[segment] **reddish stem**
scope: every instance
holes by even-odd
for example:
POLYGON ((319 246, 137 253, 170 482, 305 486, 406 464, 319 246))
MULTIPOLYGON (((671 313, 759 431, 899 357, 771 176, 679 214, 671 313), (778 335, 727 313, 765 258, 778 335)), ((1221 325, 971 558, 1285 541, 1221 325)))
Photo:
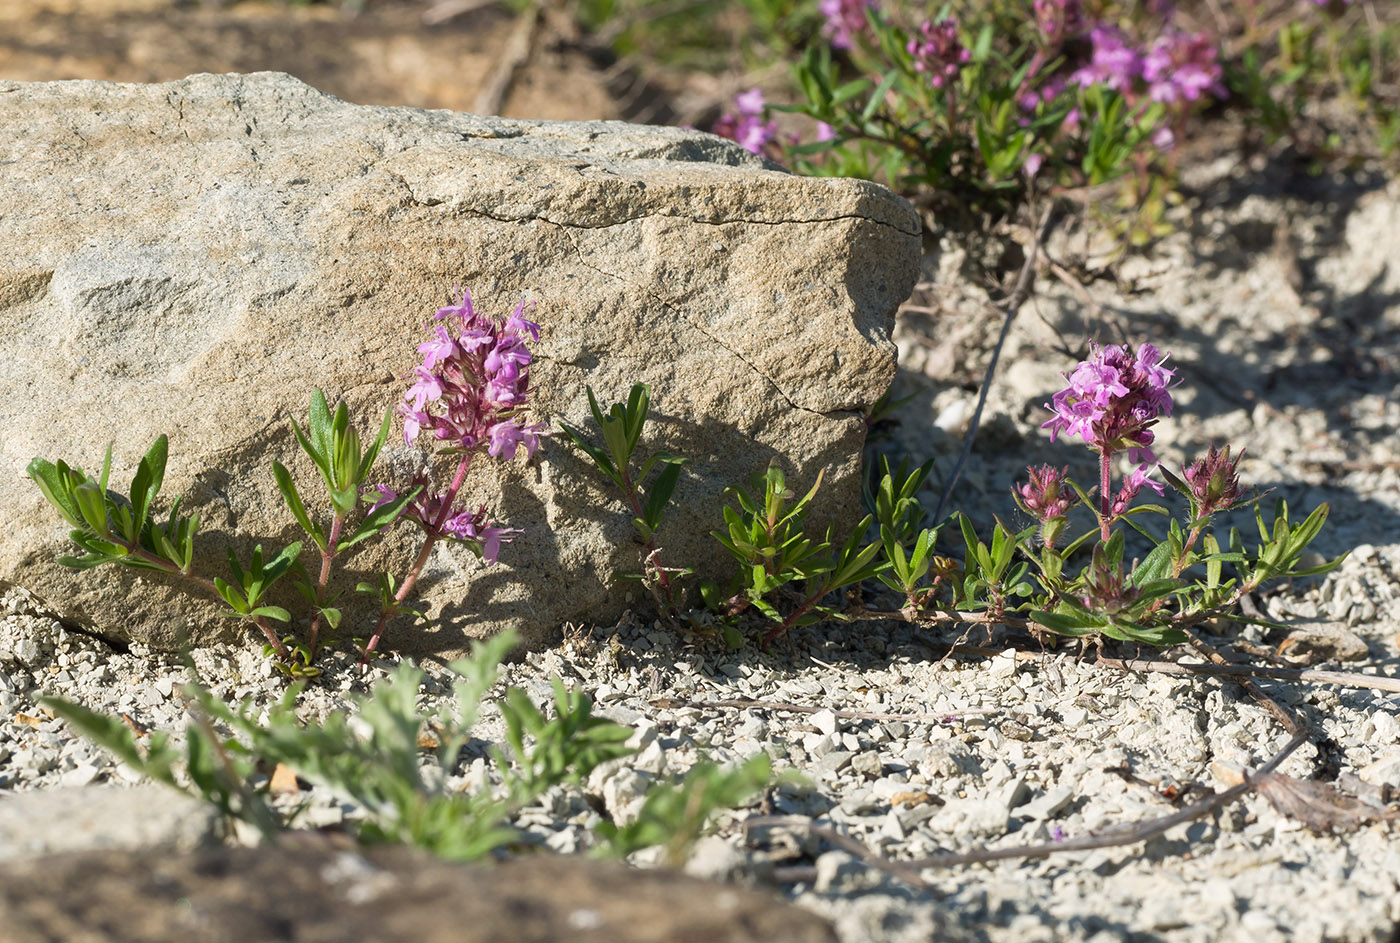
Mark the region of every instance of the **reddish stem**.
POLYGON ((1110 462, 1112 452, 1105 448, 1101 451, 1100 474, 1100 517, 1101 537, 1105 542, 1110 538, 1111 511, 1112 507, 1110 462))
MULTIPOLYGON (((678 610, 670 580, 665 569, 656 558, 659 550, 655 543, 654 534, 647 538, 646 547, 647 555, 643 566, 654 565, 657 576, 657 581, 665 600, 665 604, 669 610, 666 614, 668 618, 674 621, 678 610)), ((631 481, 629 468, 625 466, 621 470, 624 486, 624 491, 635 516, 640 520, 644 517, 636 485, 631 481)))
POLYGON ((434 546, 452 512, 453 505, 472 461, 473 453, 469 452, 463 456, 448 490, 444 496, 442 506, 413 565, 394 597, 392 605, 384 608, 373 633, 361 656, 360 663, 361 669, 366 666, 370 654, 376 649, 386 624, 398 612, 398 605, 406 598, 424 569, 434 546))
POLYGON ((325 590, 328 582, 332 561, 336 554, 336 544, 340 536, 346 516, 337 510, 333 518, 326 549, 322 551, 322 563, 316 590, 317 611, 314 616, 309 632, 309 655, 313 660, 317 651, 319 631, 322 614, 320 607, 324 604, 325 590))

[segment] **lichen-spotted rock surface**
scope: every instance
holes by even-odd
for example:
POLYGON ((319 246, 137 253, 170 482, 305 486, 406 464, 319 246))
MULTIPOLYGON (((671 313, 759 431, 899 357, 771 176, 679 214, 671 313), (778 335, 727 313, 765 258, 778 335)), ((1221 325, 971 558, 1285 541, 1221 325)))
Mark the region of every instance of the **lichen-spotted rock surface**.
MULTIPOLYGON (((278 498, 268 464, 283 461, 314 495, 314 471, 290 433, 314 387, 347 401, 362 427, 372 427, 401 394, 428 316, 466 285, 482 308, 502 316, 525 299, 543 328, 534 377, 537 418, 584 420, 586 384, 611 402, 638 380, 654 386, 654 444, 690 458, 664 538, 666 562, 721 573, 718 547, 705 534, 718 524, 722 491, 782 456, 798 486, 828 470, 819 518, 850 522, 859 511, 858 474, 865 415, 895 374, 892 316, 918 276, 919 221, 905 201, 872 183, 791 177, 720 139, 696 132, 612 123, 531 122, 343 103, 280 73, 190 77, 162 85, 0 83, 0 271, 0 505, 8 510, 0 547, 0 577, 26 586, 62 612, 105 632, 167 646, 237 633, 208 603, 126 570, 76 575, 53 562, 67 547, 65 527, 23 475, 31 457, 62 458, 94 471, 113 441, 113 481, 124 490, 144 449, 163 431, 171 436, 166 495, 182 494, 204 519, 196 565, 210 576, 223 572, 224 547, 279 546, 300 538, 278 498)), ((388 643, 411 651, 457 653, 469 639, 512 626, 536 643, 564 620, 612 617, 626 604, 614 572, 638 567, 628 516, 573 452, 556 439, 531 463, 480 463, 466 491, 524 533, 487 571, 465 550, 438 548, 420 585, 432 619, 427 629, 393 625, 388 643)), ((418 544, 406 526, 391 539, 350 559, 343 587, 385 568, 402 575, 418 544)), ((423 458, 396 438, 380 462, 386 479, 404 478, 423 458)))

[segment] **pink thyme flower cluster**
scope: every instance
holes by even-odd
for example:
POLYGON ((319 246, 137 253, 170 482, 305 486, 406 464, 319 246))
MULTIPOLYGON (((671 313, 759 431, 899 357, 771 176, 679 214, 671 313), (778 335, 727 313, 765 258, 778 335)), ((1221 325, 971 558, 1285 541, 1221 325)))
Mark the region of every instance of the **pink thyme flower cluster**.
POLYGON ((756 88, 737 94, 734 100, 737 114, 724 113, 712 128, 712 132, 735 141, 748 150, 756 154, 763 155, 777 137, 778 131, 776 123, 772 121, 764 121, 765 101, 762 91, 756 88))
POLYGON ((457 448, 469 451, 485 448, 493 458, 511 458, 522 445, 530 457, 537 450, 543 425, 528 425, 516 414, 527 402, 531 356, 526 340, 539 340, 539 326, 523 317, 523 301, 504 324, 476 312, 469 293, 464 292, 461 304, 439 309, 434 318, 447 323, 433 326, 434 339, 417 346, 425 360, 414 371, 415 380, 398 409, 404 420, 404 442, 411 443, 422 431, 457 448))
POLYGON ((1121 31, 1111 26, 1097 25, 1090 32, 1092 51, 1089 63, 1072 74, 1071 81, 1082 86, 1098 84, 1119 92, 1130 92, 1143 70, 1142 56, 1127 40, 1121 31))
POLYGON ((1135 48, 1120 31, 1110 26, 1097 25, 1090 32, 1092 47, 1090 62, 1071 75, 1071 80, 1082 86, 1100 84, 1133 100, 1139 95, 1139 80, 1146 85, 1146 94, 1151 100, 1170 105, 1198 101, 1206 92, 1223 99, 1227 94, 1217 48, 1205 33, 1189 34, 1178 31, 1167 31, 1157 38, 1146 52, 1135 48))
POLYGON ((928 74, 933 87, 940 88, 957 76, 963 65, 970 60, 970 52, 961 44, 957 34, 958 24, 956 19, 950 17, 937 22, 926 21, 920 25, 919 36, 907 42, 907 50, 914 58, 914 67, 917 72, 928 74))
MULTIPOLYGON (((474 511, 450 508, 443 514, 449 497, 443 493, 431 493, 426 490, 429 480, 425 472, 414 476, 412 485, 425 488, 404 508, 403 517, 416 522, 426 533, 435 538, 445 537, 465 542, 474 542, 479 546, 482 558, 488 567, 497 563, 501 543, 512 541, 522 530, 499 526, 488 521, 486 506, 480 506, 474 511)), ((382 483, 374 488, 380 495, 372 510, 395 500, 400 494, 382 483)))
POLYGON ((1135 353, 1126 345, 1093 346, 1090 358, 1082 363, 1067 378, 1070 386, 1056 393, 1047 407, 1055 414, 1042 426, 1050 430, 1052 441, 1060 432, 1079 437, 1105 457, 1126 448, 1130 460, 1140 465, 1128 479, 1115 505, 1122 503, 1123 510, 1144 484, 1162 494, 1162 485, 1147 478, 1148 466, 1155 464, 1152 427, 1160 417, 1171 413, 1172 399, 1169 391, 1175 371, 1162 366, 1167 357, 1150 344, 1142 344, 1135 353))
POLYGON ((1152 100, 1171 105, 1183 101, 1194 102, 1207 92, 1218 98, 1226 98, 1227 92, 1222 80, 1223 73, 1218 58, 1218 50, 1205 33, 1189 34, 1173 31, 1164 34, 1158 38, 1142 61, 1142 75, 1148 86, 1148 93, 1152 100))
POLYGON ((821 33, 828 37, 832 48, 841 50, 850 49, 853 45, 855 36, 864 33, 868 27, 867 10, 878 6, 876 0, 820 0, 818 6, 819 12, 826 18, 821 33))

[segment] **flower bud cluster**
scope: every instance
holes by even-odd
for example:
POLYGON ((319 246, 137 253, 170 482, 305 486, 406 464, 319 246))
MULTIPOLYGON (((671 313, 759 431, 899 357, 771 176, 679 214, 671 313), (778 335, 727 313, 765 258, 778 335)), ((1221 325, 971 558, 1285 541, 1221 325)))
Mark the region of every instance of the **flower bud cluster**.
MULTIPOLYGON (((426 473, 420 472, 414 476, 411 487, 424 487, 405 507, 402 517, 416 523, 432 538, 446 538, 477 544, 486 565, 492 567, 497 561, 501 544, 512 540, 523 531, 517 528, 503 527, 490 522, 484 505, 473 511, 456 508, 444 510, 448 502, 448 494, 425 490, 431 482, 426 473)), ((372 510, 398 499, 400 493, 381 483, 373 489, 379 496, 372 510)))
POLYGON ((1041 523, 1041 540, 1046 547, 1053 548, 1068 521, 1067 515, 1072 503, 1073 494, 1065 484, 1067 468, 1056 469, 1048 465, 1027 468, 1029 481, 1020 485, 1013 493, 1013 497, 1024 511, 1041 523))
POLYGON ((914 69, 920 73, 927 73, 934 88, 940 88, 957 76, 961 69, 970 59, 970 51, 961 44, 957 34, 958 26, 957 20, 950 17, 937 22, 927 21, 921 24, 918 37, 908 41, 906 49, 914 58, 914 69))
POLYGON ((1190 489, 1194 516, 1198 518, 1205 517, 1230 507, 1239 501, 1243 493, 1238 480, 1238 467, 1244 456, 1244 449, 1232 461, 1229 444, 1227 445, 1219 451, 1213 445, 1205 458, 1197 460, 1183 467, 1183 477, 1190 489))

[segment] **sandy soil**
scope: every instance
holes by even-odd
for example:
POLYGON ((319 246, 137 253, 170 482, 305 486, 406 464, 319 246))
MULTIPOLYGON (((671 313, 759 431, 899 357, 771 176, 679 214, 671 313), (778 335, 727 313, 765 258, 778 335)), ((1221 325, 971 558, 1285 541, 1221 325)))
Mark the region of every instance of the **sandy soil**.
MULTIPOLYGON (((352 17, 333 5, 290 6, 279 2, 196 3, 167 0, 7 0, 0 4, 0 77, 22 81, 94 79, 124 82, 165 82, 200 72, 284 71, 336 96, 359 104, 398 105, 471 111, 509 45, 516 24, 511 12, 498 5, 487 5, 437 24, 425 24, 424 17, 436 4, 417 0, 377 0, 352 17)), ((582 54, 543 42, 518 73, 498 113, 511 117, 576 120, 620 117, 598 68, 582 54)))

